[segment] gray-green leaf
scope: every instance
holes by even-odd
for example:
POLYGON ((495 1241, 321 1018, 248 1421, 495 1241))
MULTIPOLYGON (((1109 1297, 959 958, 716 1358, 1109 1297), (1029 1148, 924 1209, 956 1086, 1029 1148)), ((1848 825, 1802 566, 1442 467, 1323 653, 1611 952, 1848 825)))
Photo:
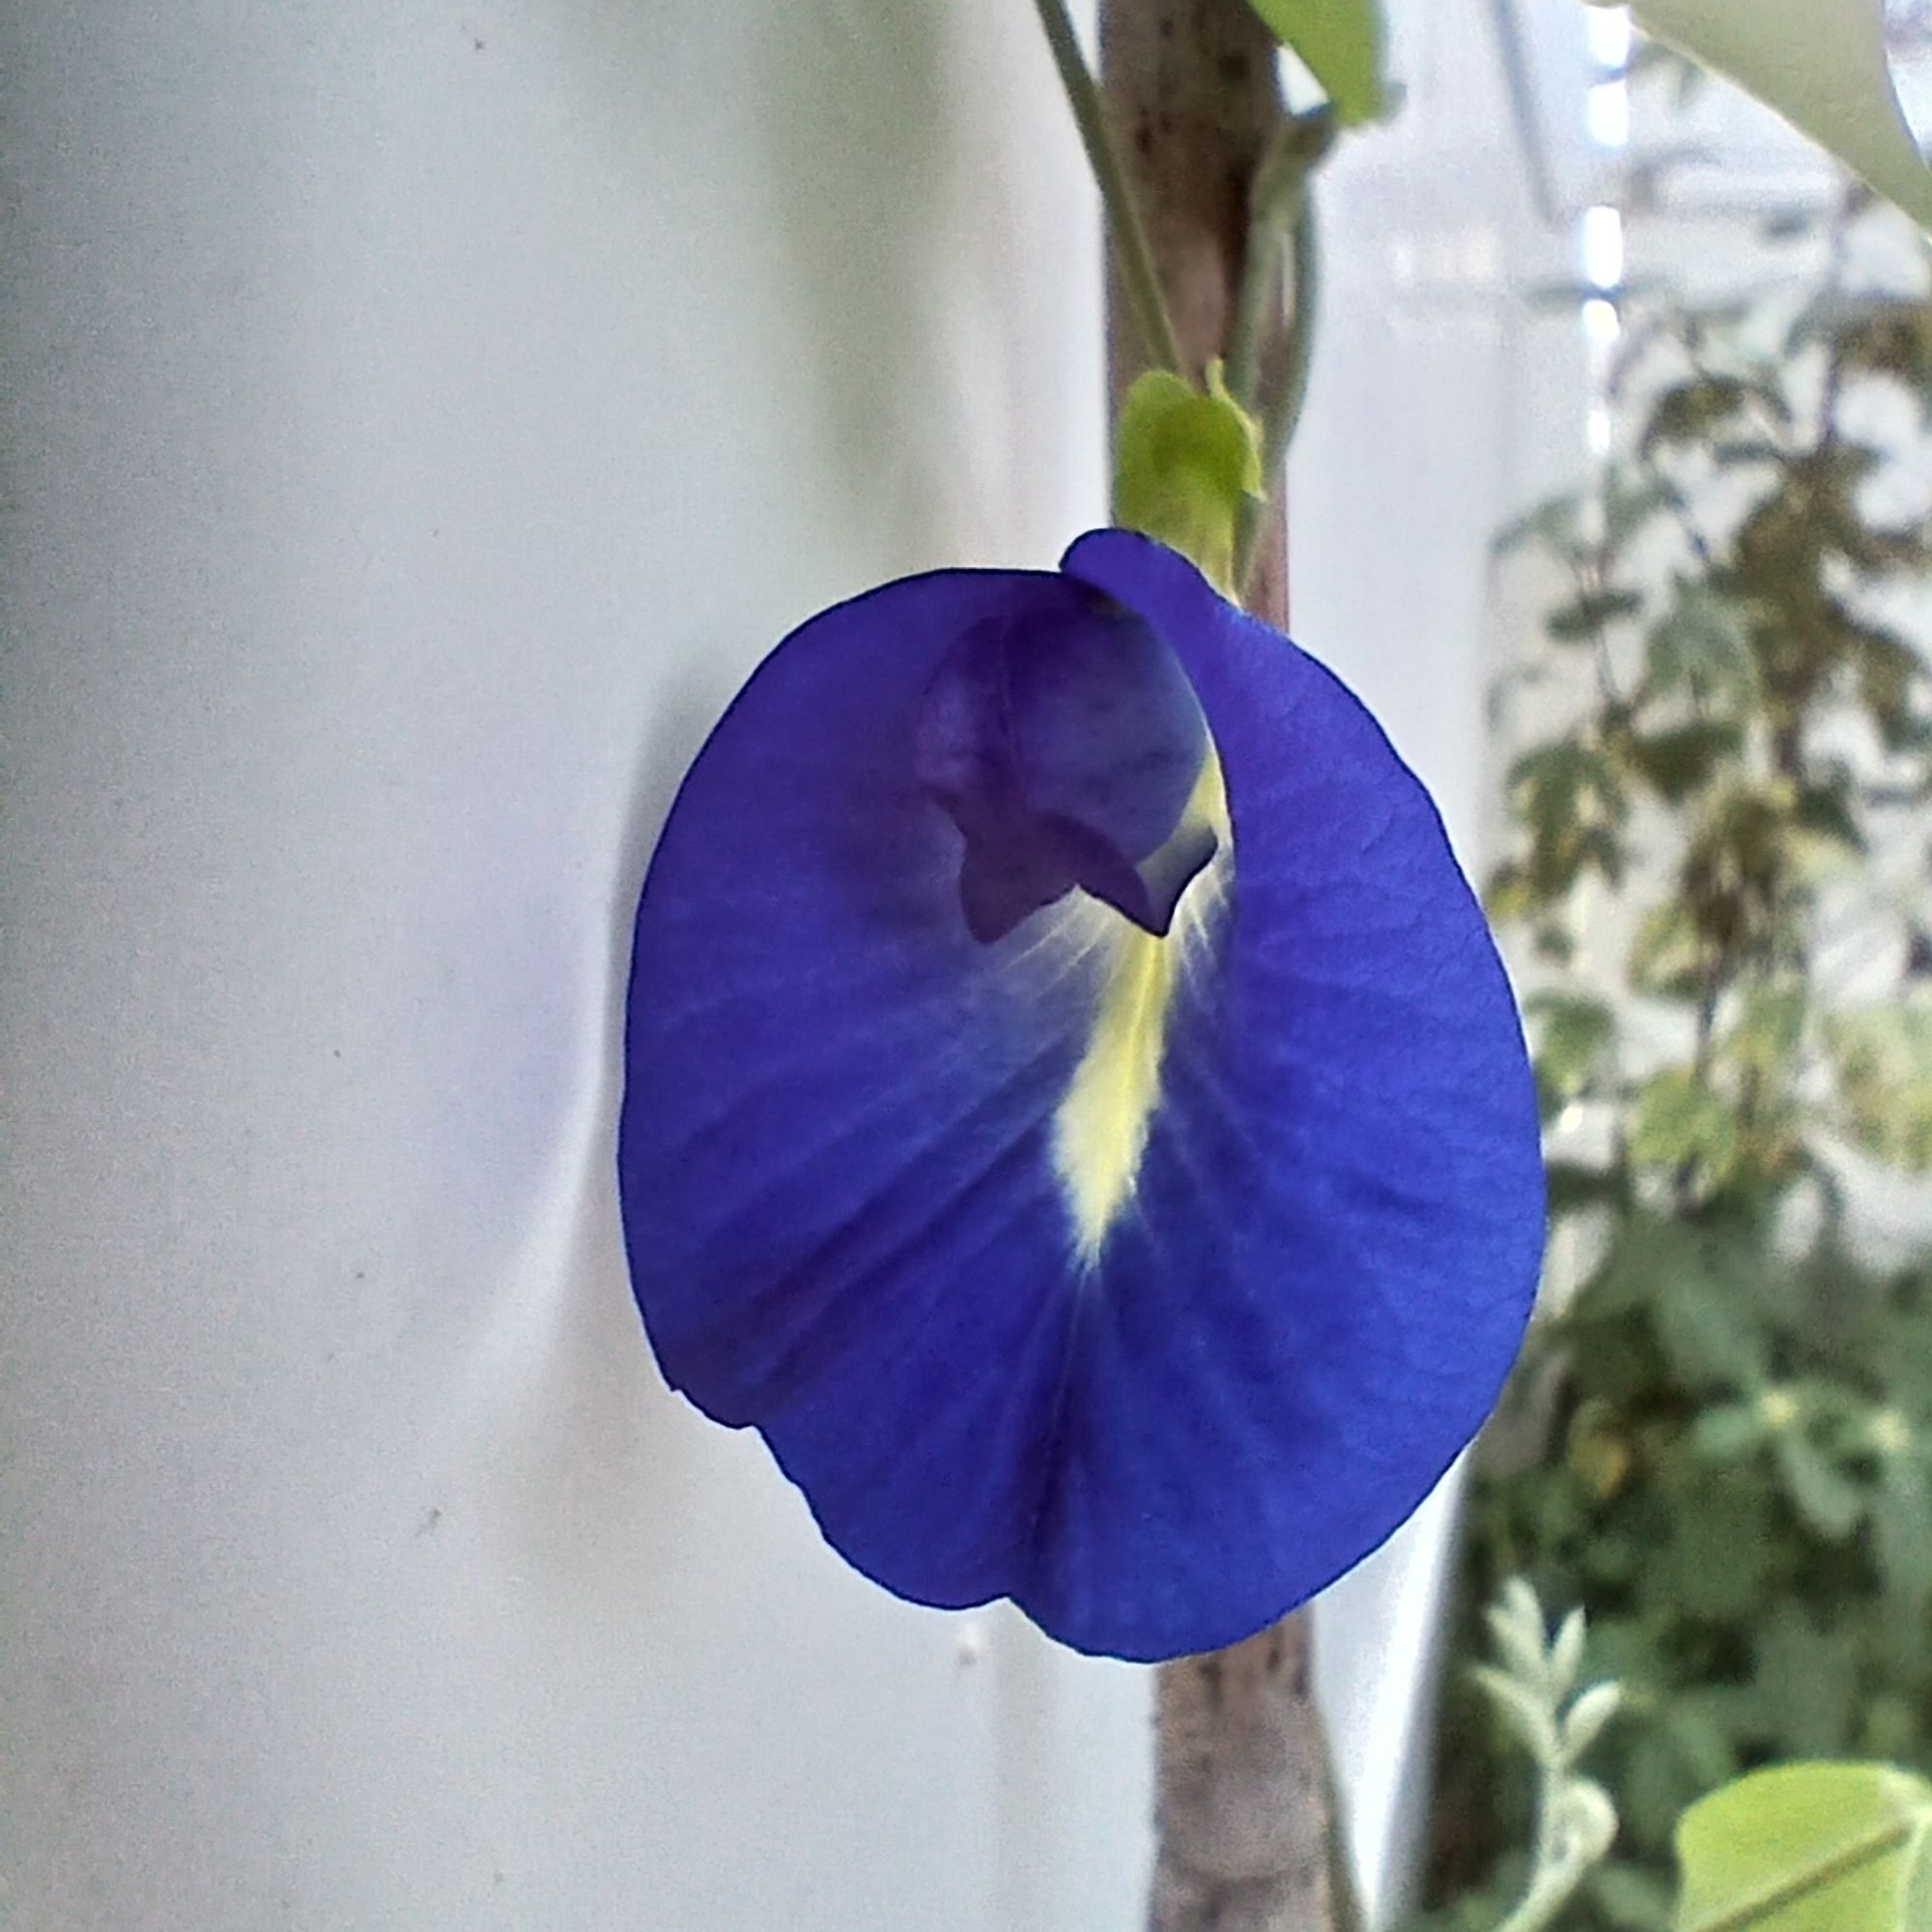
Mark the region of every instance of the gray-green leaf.
POLYGON ((1887 56, 1881 0, 1634 0, 1634 13, 1647 30, 1741 84, 1924 225, 1932 228, 1932 177, 1898 107, 1887 56))

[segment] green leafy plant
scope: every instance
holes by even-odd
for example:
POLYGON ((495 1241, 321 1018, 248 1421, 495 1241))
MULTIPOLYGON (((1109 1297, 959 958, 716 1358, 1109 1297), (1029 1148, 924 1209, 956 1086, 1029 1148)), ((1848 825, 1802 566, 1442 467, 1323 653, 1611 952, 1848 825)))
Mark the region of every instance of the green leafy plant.
MULTIPOLYGON (((1539 505, 1504 540, 1549 589, 1542 653, 1524 673, 1520 711, 1555 722, 1524 746, 1508 778, 1515 845, 1490 885, 1491 908, 1517 941, 1550 1153, 1552 1238, 1543 1318, 1483 1451, 1473 1492, 1466 1629, 1505 1577, 1525 1574, 1548 1600, 1590 1605, 1590 1667, 1624 1684, 1628 1713, 1603 1747, 1602 1770, 1625 1822, 1616 1851, 1586 1878, 1562 1923, 1600 1932, 1671 1923, 1673 1830, 1688 1805, 1752 1767, 1790 1757, 1877 1756, 1932 1768, 1932 1284, 1923 1176, 1932 1165, 1932 939, 1926 928, 1932 729, 1918 611, 1932 563, 1923 481, 1932 452, 1932 308, 1923 258, 1855 195, 1818 249, 1829 263, 1810 294, 1629 313, 1614 397, 1634 434, 1588 492, 1539 505), (1850 266, 1889 247, 1897 271, 1886 287, 1850 266)), ((1431 1881, 1441 1924, 1493 1924, 1535 1801, 1467 1692, 1453 1693, 1431 1881)))
MULTIPOLYGON (((1932 1782, 1888 1764, 1818 1762, 1774 1767, 1733 1780, 1697 1802, 1676 1824, 1677 1879, 1670 1932, 1919 1932, 1932 1921, 1932 1782)), ((1534 1830, 1526 1850, 1509 1859, 1515 1901, 1504 1910, 1489 1898, 1468 1898, 1438 1922, 1482 1932, 1550 1932, 1616 1841, 1619 1818, 1608 1791, 1580 1769, 1623 1706, 1623 1688, 1606 1680, 1577 1689, 1588 1645, 1584 1612, 1574 1607, 1551 1633, 1533 1587, 1515 1576, 1483 1613, 1493 1660, 1470 1668, 1467 1681, 1491 1705, 1500 1738, 1535 1776, 1534 1830)))
POLYGON ((1541 1932, 1552 1923, 1584 1879, 1608 1851, 1616 1831, 1615 1807, 1602 1786, 1580 1774, 1579 1766, 1621 1706, 1621 1688, 1608 1681, 1577 1690, 1585 1648, 1584 1612, 1573 1608, 1551 1635, 1535 1592, 1523 1578, 1512 1577, 1485 1613, 1496 1661, 1472 1667, 1469 1679, 1490 1699, 1498 1719, 1536 1773, 1536 1808, 1532 1844, 1520 1896, 1496 1932, 1541 1932))

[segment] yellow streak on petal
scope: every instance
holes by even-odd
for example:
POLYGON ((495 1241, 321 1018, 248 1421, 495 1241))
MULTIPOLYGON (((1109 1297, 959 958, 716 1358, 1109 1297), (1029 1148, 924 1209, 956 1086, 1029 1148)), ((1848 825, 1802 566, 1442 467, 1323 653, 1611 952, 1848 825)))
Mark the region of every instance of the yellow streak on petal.
POLYGON ((1055 1118, 1055 1164, 1073 1219, 1077 1250, 1084 1264, 1096 1261, 1111 1223, 1131 1195, 1158 1095, 1166 1013, 1175 982, 1173 937, 1163 940, 1130 925, 1119 941, 1119 949, 1085 1052, 1055 1118))
POLYGON ((1110 1228, 1132 1197, 1158 1099, 1167 1023, 1184 954, 1204 928, 1211 905, 1225 890, 1232 859, 1232 841, 1223 773, 1211 747, 1181 823, 1207 818, 1220 840, 1215 860, 1186 891, 1169 935, 1158 938, 1107 910, 1113 961, 1098 1001, 1087 1046, 1055 1116, 1054 1165, 1072 1218, 1077 1256, 1085 1267, 1096 1263, 1110 1228))

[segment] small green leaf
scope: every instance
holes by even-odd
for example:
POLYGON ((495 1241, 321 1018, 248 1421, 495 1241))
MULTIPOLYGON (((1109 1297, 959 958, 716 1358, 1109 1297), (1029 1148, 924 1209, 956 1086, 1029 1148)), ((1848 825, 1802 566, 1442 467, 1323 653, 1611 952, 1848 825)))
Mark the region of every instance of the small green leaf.
POLYGON ((1116 434, 1113 520, 1119 525, 1144 532, 1191 558, 1223 591, 1231 587, 1237 517, 1244 499, 1264 493, 1258 426, 1224 389, 1218 366, 1209 370, 1209 388, 1205 392, 1169 371, 1148 371, 1131 385, 1121 407, 1116 434))
POLYGON ((1903 118, 1890 81, 1881 0, 1824 5, 1820 0, 1636 0, 1633 11, 1644 28, 1738 82, 1926 226, 1932 226, 1932 177, 1903 118))
POLYGON ((1695 1163, 1713 1183, 1727 1175, 1738 1151, 1737 1119, 1728 1103, 1690 1067, 1673 1067, 1653 1076, 1641 1089, 1630 1140, 1631 1157, 1640 1163, 1669 1166, 1695 1163))
POLYGON ((1506 864, 1497 867, 1483 890, 1483 909, 1493 925, 1515 924, 1533 916, 1542 899, 1536 883, 1520 865, 1506 864))
POLYGON ((1681 499, 1675 486, 1659 476, 1641 473, 1626 478, 1613 471, 1604 481, 1601 499, 1605 545, 1614 552, 1620 549, 1656 516, 1681 499))
POLYGON ((1549 1645, 1548 1656, 1548 1679, 1552 1696, 1559 1698, 1567 1696, 1575 1685, 1583 1659, 1587 1634, 1586 1615, 1580 1607, 1574 1607, 1566 1614, 1549 1645))
POLYGON ((1809 1763, 1759 1771, 1701 1800, 1685 1813, 1675 1836, 1684 1880, 1675 1925, 1682 1932, 1923 1932, 1924 1918, 1907 1915, 1922 1908, 1932 1856, 1932 1784, 1904 1772, 1877 1765, 1809 1763))
POLYGON ((1756 1449, 1767 1438, 1770 1429, 1759 1403, 1721 1403, 1700 1412, 1691 1431, 1692 1445, 1699 1457, 1716 1463, 1734 1463, 1756 1449))
POLYGON ((1561 1791, 1556 1811, 1557 1826, 1566 1862, 1582 1866, 1593 1865, 1604 1858, 1615 1841, 1618 1826, 1617 1810, 1607 1791, 1593 1779, 1571 1776, 1561 1791))
POLYGON ((1661 695, 1686 688, 1697 694, 1749 695, 1755 683, 1755 668, 1745 623, 1735 604, 1704 582, 1679 578, 1673 603, 1648 635, 1646 670, 1661 695))
POLYGON ((1553 1717, 1535 1692, 1518 1680, 1491 1666, 1474 1665, 1469 1672, 1517 1733, 1520 1742, 1539 1764, 1555 1764, 1561 1760, 1561 1747, 1553 1717))
POLYGON ((1610 1009, 1601 1001, 1571 994, 1545 993, 1530 998, 1524 1009, 1535 1027, 1535 1068, 1540 1099, 1547 1119, 1587 1089, 1615 1039, 1615 1020, 1610 1009))
POLYGON ((1776 1455, 1793 1508, 1816 1535, 1829 1542, 1843 1542, 1856 1527, 1865 1512, 1865 1497, 1857 1485, 1833 1466, 1810 1441, 1794 1432, 1784 1432, 1776 1437, 1776 1455))
POLYGON ((1383 75, 1384 31, 1379 0, 1250 0, 1250 5, 1279 42, 1296 54, 1326 94, 1340 125, 1350 126, 1375 121, 1385 113, 1389 97, 1383 75))
POLYGON ((1629 808, 1613 763, 1596 747, 1569 740, 1557 740, 1523 753, 1511 765, 1507 780, 1514 808, 1541 843, 1557 846, 1579 829, 1598 829, 1622 821, 1629 808))
POLYGON ((1881 291, 1849 292, 1833 287, 1814 298, 1794 322, 1789 338, 1794 347, 1812 342, 1828 343, 1841 370, 1892 379, 1917 393, 1932 375, 1932 315, 1922 303, 1881 291))
POLYGON ((1599 1318, 1653 1308, 1658 1299, 1686 1278, 1709 1285, 1708 1261, 1696 1230, 1684 1220, 1633 1215, 1620 1222, 1614 1241, 1580 1293, 1589 1314, 1599 1318))
POLYGON ((1547 1678, 1546 1635, 1541 1605, 1525 1579, 1519 1577, 1508 1579, 1495 1602, 1483 1612, 1498 1653, 1514 1679, 1522 1683, 1543 1686, 1547 1678))
POLYGON ((1657 996, 1684 998, 1696 996, 1700 989, 1706 953, 1691 912, 1679 898, 1662 901, 1643 916, 1632 945, 1627 966, 1632 985, 1636 991, 1657 996))
POLYGON ((1622 1688, 1614 1682, 1599 1682, 1582 1691, 1562 1718, 1560 1737, 1566 1761, 1574 1764, 1589 1749, 1620 1708, 1623 1697, 1622 1688))
POLYGON ((1643 602, 1640 592, 1626 588, 1607 588, 1581 593, 1549 611, 1545 618, 1545 631, 1555 641, 1570 643, 1589 642, 1597 638, 1610 624, 1640 612, 1643 602))
POLYGON ((1766 1371, 1763 1341, 1750 1310, 1738 1296, 1694 1274, 1686 1274, 1662 1287, 1653 1305, 1657 1339, 1683 1383, 1700 1390, 1715 1383, 1745 1391, 1758 1384, 1766 1371))
POLYGON ((1546 1182, 1550 1215, 1556 1216, 1611 1205, 1619 1201, 1624 1191, 1622 1179, 1615 1171, 1572 1161, 1546 1161, 1546 1182))
POLYGON ((1845 626, 1860 697, 1889 750, 1909 747, 1916 720, 1913 702, 1915 690, 1926 676, 1926 666, 1913 646, 1894 634, 1879 626, 1855 623, 1845 626))
POLYGON ((1837 855, 1864 853, 1867 844, 1852 806, 1850 778, 1834 773, 1819 782, 1801 785, 1795 804, 1794 820, 1813 853, 1837 855))
POLYGON ((1739 377, 1727 375, 1702 375, 1663 390, 1653 405, 1638 446, 1646 458, 1661 446, 1710 441, 1715 431, 1765 397, 1763 388, 1739 377))
POLYGON ((1693 722, 1625 739, 1622 749, 1628 765, 1667 803, 1680 804, 1693 791, 1710 781, 1723 761, 1734 759, 1743 743, 1739 726, 1722 721, 1693 722))
POLYGON ((1828 1024, 1827 1038, 1834 1059, 1851 1129, 1861 1146, 1891 1164, 1912 1173, 1932 1172, 1932 997, 1920 995, 1902 1003, 1841 1014, 1828 1024))
POLYGON ((1807 989, 1804 983, 1790 984, 1759 984, 1747 989, 1737 1022, 1721 1041, 1721 1053, 1728 1062, 1757 1076, 1762 1081, 1773 1081, 1787 1069, 1802 1037, 1806 1008, 1807 989))

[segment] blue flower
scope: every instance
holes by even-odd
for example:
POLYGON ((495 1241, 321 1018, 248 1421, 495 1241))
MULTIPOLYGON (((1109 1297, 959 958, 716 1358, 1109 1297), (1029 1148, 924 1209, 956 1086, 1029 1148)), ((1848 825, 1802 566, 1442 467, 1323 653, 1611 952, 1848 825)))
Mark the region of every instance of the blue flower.
POLYGON ((888 584, 807 622, 763 662, 685 779, 643 888, 630 989, 618 1170, 632 1281, 668 1378, 717 1421, 758 1429, 844 1557, 904 1598, 954 1607, 1009 1596, 1049 1634, 1079 1649, 1146 1661, 1220 1646, 1258 1630, 1350 1567, 1408 1516, 1483 1420, 1521 1338, 1545 1225, 1536 1109, 1516 1010, 1492 943, 1427 796, 1357 700, 1315 660, 1216 595, 1188 562, 1144 537, 1109 529, 1077 541, 1057 573, 946 571, 888 584))

